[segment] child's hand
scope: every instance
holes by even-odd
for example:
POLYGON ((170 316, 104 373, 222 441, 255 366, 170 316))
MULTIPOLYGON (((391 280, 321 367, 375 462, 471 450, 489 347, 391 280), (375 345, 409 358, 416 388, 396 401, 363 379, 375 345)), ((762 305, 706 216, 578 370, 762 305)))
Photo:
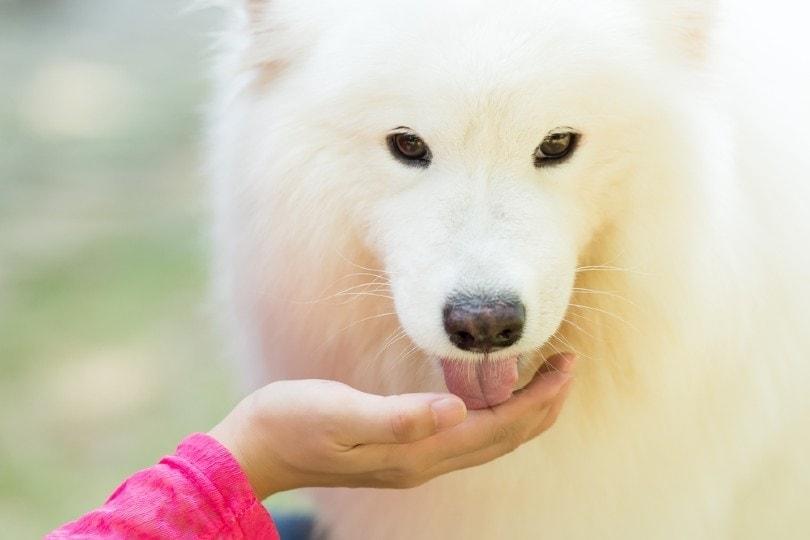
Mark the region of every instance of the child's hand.
POLYGON ((244 470, 259 499, 275 493, 302 487, 339 487, 410 488, 445 473, 486 463, 512 451, 549 428, 555 421, 565 399, 571 376, 573 356, 561 355, 553 358, 526 388, 498 407, 468 413, 461 399, 448 394, 416 394, 384 397, 363 393, 340 383, 325 381, 283 381, 270 384, 247 398, 209 434, 232 452, 244 470))

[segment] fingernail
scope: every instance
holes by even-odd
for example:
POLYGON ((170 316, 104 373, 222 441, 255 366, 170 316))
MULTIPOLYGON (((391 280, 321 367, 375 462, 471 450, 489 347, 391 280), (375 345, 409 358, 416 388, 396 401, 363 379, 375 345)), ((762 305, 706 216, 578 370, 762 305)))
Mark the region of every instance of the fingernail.
POLYGON ((430 407, 434 415, 435 424, 438 431, 452 427, 464 421, 467 414, 467 409, 463 402, 457 398, 443 398, 431 403, 430 407))

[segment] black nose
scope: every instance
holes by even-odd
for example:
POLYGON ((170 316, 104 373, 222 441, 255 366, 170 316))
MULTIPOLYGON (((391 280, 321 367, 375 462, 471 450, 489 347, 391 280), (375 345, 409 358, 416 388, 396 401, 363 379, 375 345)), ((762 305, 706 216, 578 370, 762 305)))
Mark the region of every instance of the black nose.
POLYGON ((449 299, 443 310, 444 327, 451 342, 460 349, 465 351, 487 353, 503 349, 515 344, 521 337, 525 321, 525 307, 513 294, 493 296, 480 296, 458 295, 449 299))

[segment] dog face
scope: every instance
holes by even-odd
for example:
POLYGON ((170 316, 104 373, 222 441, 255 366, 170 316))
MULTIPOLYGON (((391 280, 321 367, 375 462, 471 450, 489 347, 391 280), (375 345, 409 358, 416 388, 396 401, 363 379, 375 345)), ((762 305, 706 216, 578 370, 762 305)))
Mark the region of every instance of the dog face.
POLYGON ((595 236, 626 212, 626 201, 639 195, 635 170, 656 160, 661 148, 671 147, 656 126, 661 107, 661 81, 677 69, 678 32, 661 29, 647 8, 628 0, 596 2, 519 1, 494 9, 488 2, 414 2, 390 7, 362 1, 360 7, 310 2, 250 3, 254 27, 275 29, 267 40, 254 43, 251 54, 271 76, 255 111, 275 127, 271 139, 307 155, 307 162, 296 165, 310 170, 294 188, 327 207, 342 207, 389 274, 397 316, 413 342, 444 364, 446 379, 474 407, 492 405, 503 400, 538 367, 529 354, 540 348, 559 327, 568 307, 579 264, 595 236), (492 385, 475 388, 453 373, 455 362, 484 360, 501 363, 492 385))
MULTIPOLYGON (((541 30, 515 22, 491 21, 482 13, 446 37, 438 27, 422 31, 432 40, 402 40, 415 61, 388 74, 385 86, 398 89, 373 115, 384 117, 389 131, 378 134, 376 176, 385 185, 384 193, 369 207, 367 231, 389 274, 399 320, 414 342, 441 361, 447 385, 473 408, 487 407, 509 398, 520 375, 531 375, 536 368, 532 354, 555 333, 567 311, 581 254, 596 231, 614 213, 616 193, 622 190, 623 163, 616 156, 624 155, 635 131, 625 119, 639 117, 639 95, 628 94, 627 81, 638 79, 610 62, 610 56, 639 56, 638 47, 625 50, 591 27, 576 33, 593 37, 574 41, 553 30, 570 24, 547 24, 541 30), (498 365, 487 370, 481 359, 498 365)), ((385 56, 396 57, 400 49, 396 40, 385 56)), ((537 14, 535 20, 554 20, 551 13, 537 14)))

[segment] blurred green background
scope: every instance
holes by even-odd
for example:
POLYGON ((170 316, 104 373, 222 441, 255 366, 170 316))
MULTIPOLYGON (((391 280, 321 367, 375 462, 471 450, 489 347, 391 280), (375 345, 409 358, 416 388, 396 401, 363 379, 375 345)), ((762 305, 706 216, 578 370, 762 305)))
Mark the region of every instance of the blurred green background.
POLYGON ((208 249, 206 183, 200 171, 202 127, 213 32, 222 15, 214 10, 188 10, 190 0, 0 0, 0 538, 33 538, 101 503, 124 477, 169 452, 186 433, 208 430, 236 400, 235 383, 216 332, 215 315, 208 301, 206 265, 208 249))

